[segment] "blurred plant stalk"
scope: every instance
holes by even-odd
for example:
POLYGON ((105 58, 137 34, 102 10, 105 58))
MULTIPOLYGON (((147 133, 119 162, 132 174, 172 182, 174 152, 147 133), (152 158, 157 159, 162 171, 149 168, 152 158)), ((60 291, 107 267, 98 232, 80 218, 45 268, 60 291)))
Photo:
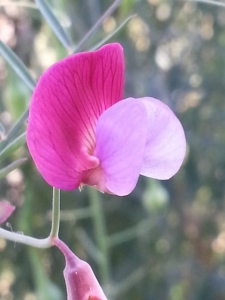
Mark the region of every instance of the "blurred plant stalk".
POLYGON ((51 231, 48 237, 43 239, 39 239, 19 233, 6 230, 2 228, 0 228, 0 237, 5 238, 5 239, 24 244, 38 248, 48 248, 52 246, 52 239, 58 237, 60 218, 60 190, 55 188, 53 188, 52 210, 52 222, 51 231))

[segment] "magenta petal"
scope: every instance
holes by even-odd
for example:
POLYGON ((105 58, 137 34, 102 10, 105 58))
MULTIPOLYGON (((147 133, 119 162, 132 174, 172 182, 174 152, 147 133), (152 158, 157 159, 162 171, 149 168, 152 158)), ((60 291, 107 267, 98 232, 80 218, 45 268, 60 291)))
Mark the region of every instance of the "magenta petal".
POLYGON ((67 293, 67 300, 107 300, 107 299, 93 272, 89 264, 84 261, 80 260, 60 239, 56 238, 52 241, 55 246, 59 248, 64 255, 66 264, 64 271, 64 276, 66 285, 67 293))
POLYGON ((0 202, 0 224, 4 223, 10 216, 15 209, 15 206, 11 205, 8 201, 3 200, 1 201, 0 202))
POLYGON ((145 104, 148 112, 148 132, 147 143, 145 149, 141 171, 141 174, 150 177, 158 179, 168 179, 178 171, 184 159, 186 148, 186 144, 184 132, 181 123, 167 105, 156 99, 145 97, 137 100, 145 104))
POLYGON ((148 124, 147 113, 145 107, 142 103, 134 99, 129 98, 114 105, 102 114, 98 121, 96 131, 96 145, 95 156, 97 156, 104 173, 104 182, 107 189, 112 193, 121 196, 129 194, 135 188, 139 175, 146 141, 147 131, 147 122, 148 124))
POLYGON ((41 77, 33 94, 30 109, 27 133, 27 141, 28 147, 36 165, 45 180, 52 186, 63 189, 73 189, 79 186, 81 178, 81 173, 85 170, 91 169, 97 167, 99 163, 98 159, 92 156, 95 146, 95 128, 97 120, 104 110, 122 99, 123 95, 124 77, 124 66, 123 49, 118 43, 106 45, 97 51, 80 53, 68 57, 50 67, 41 77))

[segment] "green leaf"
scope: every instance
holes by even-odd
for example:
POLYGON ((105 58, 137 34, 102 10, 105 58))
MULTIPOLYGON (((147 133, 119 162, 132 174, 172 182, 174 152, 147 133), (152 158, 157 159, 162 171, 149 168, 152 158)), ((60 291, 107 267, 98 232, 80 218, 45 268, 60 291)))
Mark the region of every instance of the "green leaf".
POLYGON ((78 44, 74 50, 73 53, 79 52, 79 51, 83 50, 83 48, 85 44, 90 38, 93 34, 102 24, 114 11, 120 4, 123 1, 121 0, 115 0, 112 4, 100 18, 89 31, 78 44))
POLYGON ((17 168, 24 163, 27 159, 28 158, 22 158, 20 159, 15 161, 9 165, 4 168, 0 170, 0 179, 4 178, 6 175, 12 171, 17 168))
POLYGON ((26 132, 22 134, 14 140, 8 145, 0 152, 0 160, 2 160, 9 156, 11 154, 15 151, 20 147, 26 143, 26 132))
POLYGON ((225 3, 221 2, 217 0, 218 1, 212 0, 192 0, 193 2, 197 2, 209 4, 217 6, 225 7, 225 3))
POLYGON ((30 74, 28 70, 24 64, 14 52, 6 45, 1 41, 0 42, 0 53, 5 60, 6 60, 16 73, 24 82, 32 91, 35 87, 36 83, 32 76, 30 74))
MULTIPOLYGON (((0 142, 0 153, 10 144, 13 140, 17 139, 18 136, 21 132, 26 121, 28 117, 28 108, 22 115, 20 118, 7 135, 7 138, 4 140, 0 142)), ((24 140, 24 145, 26 141, 27 140, 24 140)))
POLYGON ((31 95, 31 91, 25 85, 21 84, 21 81, 15 73, 10 69, 7 75, 7 84, 5 87, 3 97, 3 101, 5 109, 9 112, 12 118, 13 122, 17 121, 29 105, 31 95))
POLYGON ((3 125, 2 124, 1 122, 0 125, 0 140, 1 138, 1 137, 5 135, 5 129, 3 125))
POLYGON ((35 4, 27 2, 18 2, 6 1, 8 2, 4 2, 0 3, 0 7, 3 6, 1 7, 8 6, 13 6, 27 8, 33 9, 37 9, 37 6, 35 4))
POLYGON ((45 1, 46 0, 35 0, 38 7, 40 11, 52 29, 56 35, 63 45, 63 46, 69 50, 71 49, 72 45, 72 43, 69 37, 62 27, 60 23, 54 14, 49 6, 45 1))
POLYGON ((93 51, 99 48, 107 42, 123 27, 133 18, 137 15, 132 15, 128 17, 116 28, 116 29, 97 44, 89 50, 93 51))

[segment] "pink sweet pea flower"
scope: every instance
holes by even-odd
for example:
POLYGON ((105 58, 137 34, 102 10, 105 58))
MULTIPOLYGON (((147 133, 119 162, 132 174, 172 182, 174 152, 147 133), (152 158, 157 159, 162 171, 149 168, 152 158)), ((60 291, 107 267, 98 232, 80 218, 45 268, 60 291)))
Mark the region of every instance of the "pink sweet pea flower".
POLYGON ((54 238, 52 241, 53 245, 57 246, 61 251, 65 257, 66 265, 64 271, 64 276, 66 285, 67 293, 67 300, 107 300, 107 299, 93 272, 89 264, 85 261, 81 260, 58 238, 54 238))
POLYGON ((15 209, 15 206, 11 205, 8 201, 3 200, 1 201, 0 202, 0 224, 4 223, 10 216, 15 209))
POLYGON ((101 191, 123 196, 128 194, 135 188, 139 174, 158 179, 168 179, 178 171, 184 159, 186 146, 185 138, 182 126, 177 118, 168 106, 156 99, 147 97, 135 99, 129 98, 123 100, 124 78, 124 63, 123 50, 120 44, 115 43, 104 46, 97 51, 79 53, 68 57, 51 66, 41 77, 34 92, 31 103, 27 134, 28 147, 36 165, 45 180, 51 185, 59 189, 70 190, 86 185, 94 186, 101 191))

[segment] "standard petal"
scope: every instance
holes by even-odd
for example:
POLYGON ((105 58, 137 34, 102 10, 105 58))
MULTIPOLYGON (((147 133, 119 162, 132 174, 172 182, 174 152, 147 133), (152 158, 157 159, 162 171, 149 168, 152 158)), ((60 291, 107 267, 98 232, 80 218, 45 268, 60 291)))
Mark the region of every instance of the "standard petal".
POLYGON ((174 175, 179 169, 184 159, 186 148, 186 142, 184 132, 180 122, 168 106, 156 99, 145 97, 137 100, 145 104, 148 114, 148 134, 141 171, 142 175, 158 179, 168 179, 174 175))
POLYGON ((73 189, 79 186, 81 178, 81 173, 85 170, 91 169, 97 167, 99 163, 97 159, 92 156, 95 146, 95 128, 97 120, 104 110, 108 108, 115 103, 122 99, 124 82, 124 66, 123 49, 118 43, 107 45, 94 52, 89 52, 79 53, 66 58, 49 68, 41 77, 34 92, 31 102, 27 133, 27 139, 28 147, 36 165, 45 180, 52 186, 63 189, 73 189))
MULTIPOLYGON (((96 146, 95 155, 100 161, 100 165, 103 170, 104 178, 103 178, 105 187, 112 193, 121 196, 129 194, 135 187, 139 176, 144 150, 146 142, 148 121, 147 114, 145 107, 143 103, 131 98, 129 98, 116 104, 103 113, 98 121, 96 129, 96 146)), ((97 186, 99 189, 104 191, 101 186, 97 186)))
POLYGON ((3 200, 1 201, 0 202, 0 224, 4 223, 10 216, 15 209, 15 206, 11 205, 8 201, 3 200))

